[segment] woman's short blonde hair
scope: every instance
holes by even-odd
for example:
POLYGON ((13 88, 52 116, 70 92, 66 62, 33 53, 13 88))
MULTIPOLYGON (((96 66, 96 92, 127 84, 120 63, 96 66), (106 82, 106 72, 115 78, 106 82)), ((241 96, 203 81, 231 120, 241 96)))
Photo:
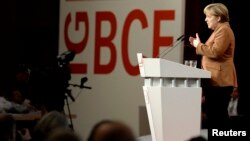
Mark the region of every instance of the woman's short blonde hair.
POLYGON ((217 16, 221 18, 220 22, 228 22, 229 20, 229 14, 228 9, 224 4, 220 3, 213 3, 208 5, 204 8, 203 13, 204 11, 204 15, 205 14, 209 13, 215 16, 217 16))

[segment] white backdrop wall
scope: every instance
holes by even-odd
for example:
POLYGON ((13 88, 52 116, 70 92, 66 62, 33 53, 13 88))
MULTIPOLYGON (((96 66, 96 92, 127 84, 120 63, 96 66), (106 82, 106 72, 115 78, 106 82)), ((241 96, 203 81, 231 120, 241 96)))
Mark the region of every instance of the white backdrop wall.
MULTIPOLYGON (((77 53, 73 61, 70 62, 71 72, 71 78, 70 83, 79 84, 82 77, 87 77, 88 81, 84 85, 92 87, 92 89, 80 89, 76 87, 70 87, 72 94, 75 98, 75 102, 69 100, 71 113, 78 115, 73 120, 74 128, 82 137, 85 140, 94 124, 103 119, 113 119, 120 120, 131 126, 137 136, 139 136, 139 125, 141 118, 139 108, 145 105, 144 100, 142 87, 143 81, 139 74, 139 70, 137 66, 137 58, 136 53, 141 53, 148 57, 155 57, 164 51, 172 50, 163 58, 177 62, 182 63, 183 59, 183 46, 181 43, 173 49, 171 49, 175 44, 176 39, 184 34, 185 8, 185 0, 114 0, 60 0, 60 22, 59 45, 59 54, 69 50, 73 50, 77 53)), ((67 106, 64 110, 67 111, 67 106)))

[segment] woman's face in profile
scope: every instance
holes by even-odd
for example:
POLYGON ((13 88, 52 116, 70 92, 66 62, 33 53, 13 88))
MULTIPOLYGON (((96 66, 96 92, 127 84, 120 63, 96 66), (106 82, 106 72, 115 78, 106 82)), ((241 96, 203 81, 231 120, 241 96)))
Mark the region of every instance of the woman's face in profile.
POLYGON ((218 16, 213 15, 211 12, 207 12, 205 13, 206 17, 205 20, 208 26, 208 28, 214 30, 217 26, 220 20, 220 17, 218 16))

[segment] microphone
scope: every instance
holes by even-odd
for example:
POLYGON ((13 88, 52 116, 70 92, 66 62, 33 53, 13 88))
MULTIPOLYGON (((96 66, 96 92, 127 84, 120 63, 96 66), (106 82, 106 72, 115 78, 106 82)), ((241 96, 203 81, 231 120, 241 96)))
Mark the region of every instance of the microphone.
POLYGON ((81 81, 80 88, 84 88, 84 83, 89 79, 86 77, 82 78, 81 81))
POLYGON ((170 47, 173 47, 170 49, 166 48, 162 53, 157 56, 160 58, 161 58, 165 56, 166 55, 177 46, 185 39, 185 35, 184 34, 182 35, 176 39, 176 41, 171 44, 170 47))
POLYGON ((91 87, 85 86, 84 87, 84 83, 89 79, 86 77, 82 78, 81 81, 80 88, 82 88, 93 89, 91 87))
POLYGON ((176 41, 178 41, 182 39, 182 37, 183 39, 185 35, 184 34, 178 38, 177 39, 176 41))
POLYGON ((82 88, 93 89, 91 87, 85 86, 84 85, 85 81, 86 83, 88 79, 87 77, 83 77, 82 79, 81 77, 81 81, 80 85, 76 84, 68 84, 75 87, 78 87, 82 89, 82 88))

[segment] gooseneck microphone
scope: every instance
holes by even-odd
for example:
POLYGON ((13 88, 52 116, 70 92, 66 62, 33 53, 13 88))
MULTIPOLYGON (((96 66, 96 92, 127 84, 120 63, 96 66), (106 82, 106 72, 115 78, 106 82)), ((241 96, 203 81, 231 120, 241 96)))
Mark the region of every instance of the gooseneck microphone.
POLYGON ((88 79, 87 77, 85 77, 81 78, 81 80, 80 85, 76 84, 68 84, 74 87, 79 87, 81 89, 85 88, 88 89, 93 89, 91 87, 87 86, 84 85, 86 81, 87 83, 88 79))
POLYGON ((84 88, 84 83, 87 82, 88 78, 86 77, 82 77, 84 78, 81 78, 80 88, 84 88))
POLYGON ((177 39, 176 41, 183 40, 185 36, 184 34, 182 35, 178 38, 177 39))
POLYGON ((172 43, 169 47, 173 47, 171 49, 167 48, 156 57, 157 59, 159 57, 160 58, 164 57, 166 55, 172 50, 176 47, 185 39, 185 35, 184 34, 182 35, 176 39, 176 41, 172 43))
POLYGON ((89 79, 87 77, 83 77, 81 80, 80 88, 84 88, 91 89, 91 87, 85 86, 84 83, 89 79))

